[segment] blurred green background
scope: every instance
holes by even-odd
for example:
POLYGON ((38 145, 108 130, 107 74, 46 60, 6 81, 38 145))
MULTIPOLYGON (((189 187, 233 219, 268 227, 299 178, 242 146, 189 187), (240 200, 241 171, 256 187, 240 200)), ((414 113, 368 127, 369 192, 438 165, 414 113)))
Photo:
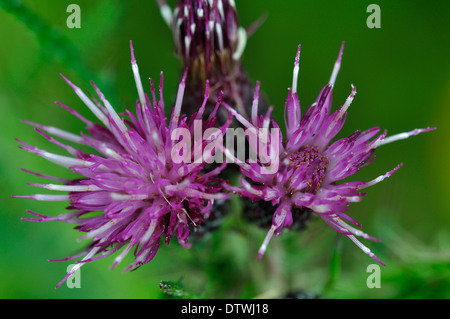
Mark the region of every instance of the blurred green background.
MULTIPOLYGON (((257 263, 257 250, 266 233, 239 219, 239 204, 236 200, 222 228, 186 251, 174 241, 168 246, 162 245, 154 260, 137 271, 123 274, 119 267, 111 272, 112 257, 86 265, 81 270, 81 289, 53 288, 63 277, 70 262, 48 263, 48 259, 65 257, 77 253, 86 243, 76 241, 80 235, 70 224, 25 222, 19 219, 27 216, 26 209, 54 216, 64 211, 65 203, 51 203, 9 198, 15 194, 32 194, 40 191, 24 183, 42 181, 19 170, 23 168, 69 178, 69 172, 17 147, 14 137, 50 151, 59 151, 19 120, 25 119, 77 132, 83 129, 82 124, 52 102, 59 101, 74 108, 89 118, 93 117, 58 74, 62 73, 82 88, 89 89, 89 81, 94 79, 118 110, 134 107, 137 96, 130 65, 129 40, 133 42, 142 77, 157 78, 162 69, 165 73, 164 87, 166 103, 172 104, 179 80, 180 61, 174 56, 171 34, 162 19, 155 1, 81 0, 75 2, 81 7, 81 29, 68 29, 66 7, 75 1, 57 0, 23 1, 0 0, 0 195, 0 298, 163 298, 158 282, 182 280, 185 289, 194 296, 209 298, 277 298, 292 292, 304 291, 327 298, 450 298, 450 292, 450 150, 449 146, 450 128, 450 30, 448 1, 375 1, 381 7, 381 29, 370 29, 366 26, 367 6, 374 1, 310 1, 236 0, 240 21, 245 27, 266 13, 268 19, 249 40, 242 62, 253 81, 259 80, 270 103, 276 107, 276 118, 281 121, 285 97, 292 80, 292 67, 298 43, 302 44, 299 91, 303 111, 312 103, 328 80, 341 43, 346 41, 342 67, 334 91, 334 108, 343 103, 353 83, 359 90, 350 110, 346 125, 338 137, 345 137, 356 130, 379 126, 392 134, 435 125, 438 130, 379 148, 375 162, 358 173, 355 178, 362 180, 373 179, 403 162, 404 166, 389 179, 371 188, 362 202, 351 205, 348 214, 362 223, 366 232, 384 240, 380 243, 364 241, 387 265, 381 272, 381 288, 369 289, 366 284, 368 264, 375 263, 346 238, 339 240, 334 231, 317 218, 310 223, 308 230, 301 233, 283 231, 281 236, 273 240, 263 260, 257 263)), ((127 267, 129 258, 121 265, 127 267)))

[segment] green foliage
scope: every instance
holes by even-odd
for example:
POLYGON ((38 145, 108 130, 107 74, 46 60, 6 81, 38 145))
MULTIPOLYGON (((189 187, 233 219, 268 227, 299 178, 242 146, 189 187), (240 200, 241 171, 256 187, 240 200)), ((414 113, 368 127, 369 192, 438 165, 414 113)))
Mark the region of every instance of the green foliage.
POLYGON ((13 15, 31 31, 35 34, 41 45, 41 50, 44 60, 50 60, 64 65, 68 68, 79 74, 83 81, 97 80, 99 79, 97 74, 89 71, 80 61, 80 52, 77 46, 68 39, 63 33, 47 22, 34 12, 17 0, 0 0, 0 8, 13 15))
POLYGON ((188 292, 184 289, 184 286, 181 280, 179 281, 161 281, 159 285, 160 288, 165 298, 170 299, 194 299, 194 297, 188 292))

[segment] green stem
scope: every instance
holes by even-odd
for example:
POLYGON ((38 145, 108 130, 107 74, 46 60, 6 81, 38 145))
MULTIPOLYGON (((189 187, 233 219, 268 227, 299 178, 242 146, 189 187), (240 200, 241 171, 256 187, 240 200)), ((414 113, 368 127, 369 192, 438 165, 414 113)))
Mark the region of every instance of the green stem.
POLYGON ((322 290, 321 294, 326 295, 334 286, 338 280, 340 275, 341 262, 342 248, 342 244, 341 237, 339 234, 336 238, 334 248, 329 267, 329 272, 330 276, 328 281, 325 286, 322 290))

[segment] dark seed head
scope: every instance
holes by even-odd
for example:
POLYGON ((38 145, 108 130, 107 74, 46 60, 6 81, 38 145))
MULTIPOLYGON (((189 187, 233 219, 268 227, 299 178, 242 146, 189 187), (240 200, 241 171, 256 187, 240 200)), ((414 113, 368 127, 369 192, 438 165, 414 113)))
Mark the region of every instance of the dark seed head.
MULTIPOLYGON (((269 202, 264 201, 260 201, 254 202, 247 198, 243 198, 242 200, 244 208, 243 209, 243 217, 248 221, 260 227, 265 229, 269 229, 272 225, 272 221, 276 208, 269 202)), ((311 219, 311 211, 306 209, 294 207, 292 210, 293 222, 291 229, 298 231, 304 230, 307 226, 308 221, 311 219)))

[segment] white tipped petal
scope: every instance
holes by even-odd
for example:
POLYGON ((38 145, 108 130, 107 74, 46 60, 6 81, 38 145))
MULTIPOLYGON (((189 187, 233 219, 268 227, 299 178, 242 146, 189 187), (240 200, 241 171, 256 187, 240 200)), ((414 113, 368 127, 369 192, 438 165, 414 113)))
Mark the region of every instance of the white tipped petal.
POLYGON ((240 59, 245 49, 247 41, 247 34, 246 30, 242 27, 239 27, 238 32, 238 43, 235 51, 233 54, 232 58, 236 61, 240 59))
POLYGON ((81 240, 92 238, 93 238, 109 229, 116 224, 116 220, 110 220, 110 221, 98 228, 90 231, 85 235, 79 238, 81 240))
POLYGON ((173 19, 173 13, 171 9, 165 1, 158 1, 158 3, 160 6, 160 11, 161 15, 168 26, 171 27, 173 19))
POLYGON ((280 208, 282 209, 281 213, 276 215, 274 223, 271 227, 266 236, 258 252, 258 260, 260 260, 265 252, 270 241, 275 231, 278 227, 282 226, 286 218, 287 212, 287 208, 285 207, 280 208))
POLYGON ((346 100, 346 101, 339 110, 339 111, 335 119, 334 118, 334 122, 337 122, 343 116, 350 106, 357 92, 356 89, 356 88, 353 84, 351 85, 352 89, 351 93, 346 100))
POLYGON ((407 132, 397 134, 383 139, 378 142, 375 147, 381 146, 392 142, 409 138, 411 136, 417 135, 421 133, 427 132, 435 129, 435 127, 431 127, 429 128, 421 129, 417 129, 407 132))
POLYGON ((65 77, 61 74, 61 75, 64 79, 72 88, 78 96, 84 103, 94 114, 99 120, 107 126, 109 125, 108 120, 106 116, 95 104, 92 100, 88 98, 84 92, 78 87, 76 86, 65 77))
POLYGON ((343 52, 345 42, 343 42, 339 53, 337 61, 335 63, 329 83, 330 84, 333 86, 334 86, 335 82, 339 72, 341 65, 341 63, 343 52))
POLYGON ((131 41, 130 40, 130 44, 132 59, 132 69, 137 89, 139 97, 142 107, 146 108, 146 100, 140 75, 138 66, 135 58, 133 46, 131 41))
POLYGON ((258 260, 260 260, 264 254, 270 241, 273 236, 273 234, 276 229, 276 227, 272 225, 266 236, 258 252, 258 260))
POLYGON ((401 162, 399 165, 392 170, 383 175, 382 175, 371 181, 367 183, 360 187, 359 188, 359 189, 363 189, 374 185, 380 182, 389 177, 399 169, 403 164, 401 162))
POLYGON ((46 184, 35 184, 31 183, 28 185, 30 185, 43 188, 50 190, 59 191, 78 192, 82 192, 91 191, 101 190, 101 189, 94 185, 66 185, 46 184))
POLYGON ((298 82, 299 68, 299 60, 300 56, 301 46, 299 45, 295 60, 295 64, 293 73, 292 90, 292 94, 295 94, 297 91, 298 82))
POLYGON ((187 69, 184 74, 181 82, 179 85, 176 101, 175 107, 174 108, 172 117, 170 123, 169 131, 172 132, 177 126, 180 118, 182 103, 184 95, 185 88, 185 84, 187 73, 187 69))
POLYGON ((120 118, 119 116, 110 103, 105 97, 100 90, 96 87, 94 83, 92 83, 97 93, 101 100, 104 104, 109 114, 113 120, 122 132, 126 132, 128 129, 120 118))
POLYGON ((253 102, 252 105, 252 117, 251 119, 253 124, 257 125, 258 108, 259 96, 260 84, 259 80, 256 84, 256 85, 253 102))
POLYGON ((219 44, 219 48, 220 52, 222 52, 224 51, 224 47, 223 34, 221 25, 218 23, 216 23, 216 32, 219 44))
POLYGON ((82 137, 66 131, 59 129, 55 127, 38 124, 30 121, 26 121, 24 120, 23 122, 36 128, 38 128, 52 135, 65 139, 65 140, 81 144, 82 142, 82 137))

